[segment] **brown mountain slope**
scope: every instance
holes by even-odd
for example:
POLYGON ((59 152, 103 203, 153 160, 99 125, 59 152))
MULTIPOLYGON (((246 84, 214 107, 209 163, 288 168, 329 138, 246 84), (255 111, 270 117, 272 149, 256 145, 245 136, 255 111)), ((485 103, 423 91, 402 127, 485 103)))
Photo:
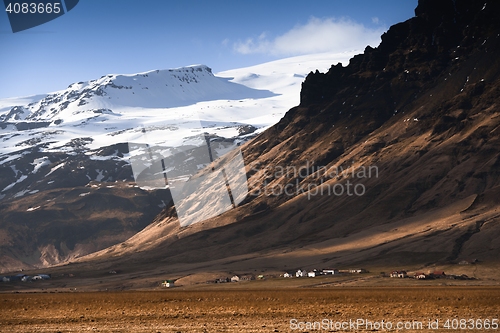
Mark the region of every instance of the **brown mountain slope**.
MULTIPOLYGON (((381 45, 353 58, 348 67, 332 66, 328 73, 311 73, 303 84, 300 105, 290 110, 280 122, 243 147, 251 194, 239 207, 220 216, 180 229, 172 208, 165 211, 149 226, 126 242, 86 257, 71 268, 127 266, 132 270, 149 269, 168 271, 270 269, 343 265, 421 265, 456 262, 462 258, 476 258, 485 262, 497 262, 500 251, 500 212, 498 208, 500 158, 499 153, 500 110, 498 103, 500 92, 500 4, 493 2, 462 0, 420 0, 414 18, 394 26, 383 36, 381 45)), ((196 202, 206 199, 202 196, 191 199, 196 202)))
POLYGON ((168 191, 143 191, 133 183, 121 182, 91 182, 86 186, 77 186, 69 188, 48 189, 28 196, 6 201, 0 205, 1 214, 0 221, 0 273, 15 270, 49 266, 61 263, 94 252, 125 240, 143 228, 161 209, 163 202, 168 196, 168 191), (143 207, 150 207, 146 211, 143 207))

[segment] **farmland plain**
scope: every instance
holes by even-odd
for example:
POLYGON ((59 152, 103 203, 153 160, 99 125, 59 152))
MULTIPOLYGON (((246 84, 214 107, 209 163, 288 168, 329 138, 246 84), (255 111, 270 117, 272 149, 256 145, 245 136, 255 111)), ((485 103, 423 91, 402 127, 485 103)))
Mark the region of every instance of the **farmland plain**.
POLYGON ((338 331, 360 332, 371 331, 417 332, 470 332, 483 331, 487 319, 491 325, 489 331, 500 331, 491 327, 493 320, 499 318, 500 298, 500 288, 479 286, 363 287, 351 287, 242 289, 229 288, 222 286, 218 287, 191 289, 176 288, 153 291, 93 292, 52 292, 6 293, 0 294, 0 332, 163 332, 289 332, 338 331), (460 320, 466 320, 464 330, 452 325, 460 325, 460 320), (434 326, 437 320, 438 328, 429 326, 430 321, 434 326), (346 326, 351 322, 356 322, 356 326, 346 326), (386 329, 375 325, 382 325, 382 320, 386 329), (386 328, 390 324, 392 329, 386 328))

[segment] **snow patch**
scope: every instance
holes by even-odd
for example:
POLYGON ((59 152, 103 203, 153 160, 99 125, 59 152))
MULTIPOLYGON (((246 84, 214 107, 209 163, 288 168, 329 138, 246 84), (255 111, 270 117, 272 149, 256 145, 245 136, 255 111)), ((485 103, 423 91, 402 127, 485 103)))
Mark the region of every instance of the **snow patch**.
POLYGON ((30 191, 28 190, 23 190, 19 192, 14 195, 14 198, 17 198, 23 196, 30 191))
POLYGON ((52 168, 51 171, 47 174, 44 176, 46 177, 48 176, 57 170, 63 167, 65 167, 63 166, 67 163, 65 162, 62 163, 52 168))
POLYGON ((34 165, 34 168, 32 172, 34 174, 38 172, 40 168, 44 167, 45 166, 50 165, 51 162, 47 156, 44 157, 35 159, 33 163, 30 164, 34 165))
MULTIPOLYGON (((16 184, 20 183, 29 177, 25 175, 24 175, 20 177, 16 182, 9 185, 4 188, 1 192, 4 192, 13 188, 16 184)), ((23 193, 22 195, 24 195, 23 193)), ((16 195, 17 197, 17 194, 16 195)))
POLYGON ((96 172, 99 174, 96 176, 96 181, 100 182, 102 181, 104 177, 103 172, 105 171, 97 169, 96 168, 96 172))

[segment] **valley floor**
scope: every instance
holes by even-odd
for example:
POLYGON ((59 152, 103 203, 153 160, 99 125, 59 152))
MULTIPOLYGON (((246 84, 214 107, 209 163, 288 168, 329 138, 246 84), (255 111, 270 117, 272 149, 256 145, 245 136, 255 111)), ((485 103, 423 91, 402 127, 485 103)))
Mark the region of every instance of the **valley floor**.
POLYGON ((274 288, 256 290, 224 288, 175 289, 164 289, 160 291, 32 293, 0 293, 0 332, 163 332, 289 332, 336 331, 362 332, 367 331, 420 332, 470 332, 481 331, 488 326, 490 331, 500 331, 498 325, 500 302, 500 287, 440 286, 414 287, 274 288))

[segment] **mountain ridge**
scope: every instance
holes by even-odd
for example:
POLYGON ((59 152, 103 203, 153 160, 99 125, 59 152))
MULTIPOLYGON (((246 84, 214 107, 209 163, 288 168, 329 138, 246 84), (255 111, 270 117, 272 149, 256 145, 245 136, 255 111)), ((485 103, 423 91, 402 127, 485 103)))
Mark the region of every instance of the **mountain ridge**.
POLYGON ((500 6, 482 1, 433 1, 421 0, 416 10, 416 17, 391 27, 383 37, 381 45, 353 58, 348 66, 333 65, 327 73, 314 72, 308 75, 302 87, 300 104, 289 111, 277 124, 242 146, 251 193, 243 205, 216 218, 185 228, 176 227, 175 211, 170 208, 158 216, 152 224, 123 244, 123 249, 118 245, 79 260, 82 267, 89 263, 105 266, 108 260, 125 266, 146 268, 147 264, 137 266, 139 260, 183 267, 205 267, 209 269, 248 269, 302 267, 349 265, 451 265, 461 259, 473 257, 485 262, 497 263, 499 250, 496 240, 500 237, 499 214, 494 198, 500 187, 498 147, 499 116, 497 103, 499 92, 500 28, 496 19, 500 6), (311 195, 313 189, 332 189, 349 181, 365 185, 366 193, 360 196, 311 195), (358 178, 344 175, 320 175, 317 168, 355 170, 364 166, 378 166, 379 177, 358 178), (293 188, 312 186, 309 192, 266 196, 266 189, 283 188, 291 183, 293 188), (304 176, 276 174, 277 166, 306 169, 304 176), (158 253, 170 254, 160 260, 158 253))

